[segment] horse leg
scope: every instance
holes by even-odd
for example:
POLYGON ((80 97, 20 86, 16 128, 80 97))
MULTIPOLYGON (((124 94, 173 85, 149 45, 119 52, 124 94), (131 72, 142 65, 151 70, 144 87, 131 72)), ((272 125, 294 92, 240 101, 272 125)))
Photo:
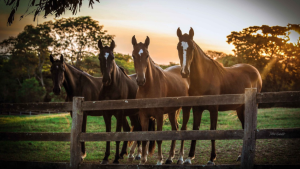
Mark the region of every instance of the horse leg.
MULTIPOLYGON (((178 112, 179 114, 180 110, 180 109, 176 111, 168 114, 170 123, 171 123, 172 129, 172 131, 178 130, 177 115, 178 112)), ((172 140, 172 142, 171 147, 169 152, 169 156, 165 163, 166 164, 172 164, 174 156, 175 156, 175 150, 176 140, 172 140)))
MULTIPOLYGON (((157 165, 162 165, 163 157, 161 148, 162 142, 162 140, 158 140, 157 142, 156 140, 158 147, 158 158, 157 165)), ((162 131, 163 121, 163 114, 164 113, 160 112, 159 112, 157 117, 156 115, 157 125, 157 131, 162 131)))
MULTIPOLYGON (((128 154, 127 151, 128 141, 124 141, 123 144, 123 146, 119 157, 121 158, 119 159, 123 159, 123 156, 128 154)), ((128 132, 130 132, 130 128, 131 129, 129 125, 128 120, 127 121, 126 116, 123 115, 123 131, 128 132)), ((131 141, 130 142, 131 144, 131 141)))
MULTIPOLYGON (((182 108, 183 114, 183 121, 181 131, 185 130, 187 129, 187 125, 190 115, 190 111, 191 107, 184 107, 182 108)), ((181 140, 181 146, 179 156, 177 163, 178 164, 183 164, 184 148, 184 140, 181 140)))
MULTIPOLYGON (((149 121, 149 117, 148 117, 145 115, 143 114, 147 112, 141 112, 140 110, 139 116, 140 114, 140 119, 141 123, 142 131, 148 131, 149 121)), ((147 145, 148 141, 142 141, 142 155, 140 163, 140 165, 144 165, 147 161, 148 148, 147 145)))
MULTIPOLYGON (((106 132, 111 132, 111 115, 107 114, 109 113, 104 113, 104 115, 103 115, 106 127, 106 132)), ((106 144, 106 149, 105 156, 101 163, 102 164, 107 164, 108 162, 108 158, 110 154, 110 141, 107 141, 106 144)))
MULTIPOLYGON (((211 122, 210 130, 216 130, 217 126, 218 112, 218 106, 212 106, 209 111, 210 113, 210 124, 211 122)), ((208 161, 207 165, 215 165, 214 160, 216 160, 216 155, 215 144, 215 140, 211 140, 211 154, 210 161, 208 161)))
MULTIPOLYGON (((242 129, 244 129, 244 105, 240 107, 236 110, 237 112, 238 117, 241 122, 242 126, 242 129)), ((237 159, 236 160, 236 161, 240 161, 241 159, 241 154, 242 153, 240 153, 237 159)), ((241 150, 239 151, 241 152, 241 150)), ((242 150, 242 147, 241 148, 242 150)))
MULTIPOLYGON (((117 121, 116 132, 121 132, 122 127, 123 115, 123 111, 122 111, 118 113, 117 113, 116 117, 117 121)), ((119 154, 119 149, 120 141, 116 141, 116 147, 115 160, 112 162, 115 164, 119 164, 119 157, 120 159, 119 154)), ((126 143, 127 145, 127 140, 126 143)), ((124 142, 125 144, 125 141, 124 142)))
MULTIPOLYGON (((193 130, 199 130, 202 116, 202 114, 204 110, 204 108, 202 107, 193 107, 193 130)), ((191 164, 191 159, 192 161, 195 157, 196 140, 192 140, 189 154, 188 158, 185 160, 184 164, 191 164)))
MULTIPOLYGON (((86 142, 81 142, 81 160, 83 161, 86 156, 85 143, 86 142)), ((83 119, 82 128, 82 132, 85 133, 86 131, 87 116, 86 112, 85 114, 84 112, 83 119)))
MULTIPOLYGON (((135 160, 140 160, 141 158, 142 149, 140 145, 141 145, 141 141, 134 141, 134 142, 131 148, 130 153, 128 157, 129 161, 133 161, 134 157, 134 154, 133 156, 136 147, 138 147, 138 152, 136 158, 135 156, 135 160)), ((133 132, 138 131, 142 131, 141 126, 138 115, 132 115, 134 116, 129 116, 131 123, 131 124, 133 127, 133 132)))

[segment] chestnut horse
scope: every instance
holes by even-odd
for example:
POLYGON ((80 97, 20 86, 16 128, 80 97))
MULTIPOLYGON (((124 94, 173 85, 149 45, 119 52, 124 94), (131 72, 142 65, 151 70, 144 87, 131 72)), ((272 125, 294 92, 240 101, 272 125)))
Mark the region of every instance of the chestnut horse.
MULTIPOLYGON (((135 80, 136 77, 135 74, 129 76, 125 73, 124 69, 120 67, 115 63, 113 51, 115 47, 115 42, 112 40, 110 47, 103 47, 101 40, 98 40, 98 47, 100 51, 99 58, 101 70, 103 77, 103 84, 100 91, 99 100, 107 100, 130 99, 135 99, 138 87, 138 86, 135 80)), ((138 113, 138 109, 127 109, 125 110, 113 110, 105 111, 103 115, 105 121, 106 127, 106 132, 110 132, 111 124, 111 118, 113 114, 117 120, 117 127, 116 132, 121 132, 122 121, 125 121, 127 115, 130 119, 133 131, 141 131, 141 127, 138 113)), ((105 156, 101 164, 108 164, 108 157, 110 153, 110 141, 107 141, 106 148, 105 156)), ((115 159, 113 163, 118 164, 119 154, 119 147, 120 141, 116 141, 116 155, 115 159)), ((155 142, 151 142, 149 146, 149 150, 151 153, 154 149, 155 142)), ((153 130, 154 124, 155 126, 155 121, 151 120, 149 122, 149 127, 153 130)), ((131 128, 125 128, 124 126, 123 131, 129 132, 131 128)), ((122 149, 122 152, 126 152, 126 149, 122 149)), ((123 144, 127 144, 126 140, 123 144)), ((140 145, 140 141, 136 144, 140 145)), ((133 156, 128 156, 131 158, 133 156)))
MULTIPOLYGON (((134 65, 136 72, 136 81, 139 86, 136 97, 137 99, 146 98, 174 97, 183 96, 188 96, 188 88, 189 84, 187 79, 183 79, 180 74, 180 66, 173 66, 163 70, 158 66, 154 63, 149 54, 148 48, 150 41, 148 36, 144 44, 142 43, 137 44, 135 37, 133 35, 132 41, 133 49, 132 56, 134 60, 134 65)), ((154 118, 157 120, 157 131, 162 131, 163 121, 163 114, 168 114, 171 125, 173 130, 177 130, 178 126, 177 121, 177 116, 179 112, 181 107, 173 107, 171 108, 162 108, 140 109, 139 114, 143 131, 148 131, 148 125, 149 119, 154 118)), ((142 141, 142 155, 140 164, 145 164, 147 160, 147 150, 146 152, 147 141, 142 141)), ((168 159, 166 160, 166 164, 171 164, 175 154, 175 140, 172 140, 171 148, 170 150, 168 159)), ((160 165, 162 164, 163 156, 161 147, 162 141, 157 141, 158 147, 158 160, 157 164, 160 165)), ((184 115, 189 114, 190 108, 183 108, 184 115)))
MULTIPOLYGON (((53 91, 55 95, 59 95, 63 85, 66 91, 67 95, 65 102, 72 102, 73 97, 78 96, 84 97, 84 101, 95 101, 99 100, 100 88, 102 85, 102 77, 94 77, 79 69, 71 65, 64 62, 63 54, 60 57, 60 59, 54 59, 52 55, 50 55, 50 60, 52 64, 51 67, 51 73, 53 84, 53 91)), ((100 111, 84 111, 83 118, 82 128, 82 132, 86 132, 87 115, 96 116, 102 116, 104 112, 100 111)), ((82 160, 86 157, 85 144, 84 142, 81 142, 81 152, 82 152, 81 156, 82 160)), ((120 156, 126 155, 127 144, 123 144, 122 152, 120 156)), ((124 128, 130 129, 129 125, 126 118, 125 118, 123 122, 124 128)), ((70 113, 72 117, 72 112, 70 112, 70 113)))
MULTIPOLYGON (((194 32, 192 28, 190 29, 189 34, 182 35, 180 28, 177 28, 177 34, 179 41, 177 46, 181 67, 182 67, 181 72, 183 78, 190 78, 189 96, 213 95, 228 94, 242 94, 245 92, 245 88, 257 88, 257 92, 260 92, 262 87, 262 80, 259 71, 253 66, 246 64, 237 64, 230 67, 223 67, 221 64, 207 56, 197 44, 193 41, 194 32)), ((244 104, 239 105, 231 105, 209 106, 193 106, 193 118, 194 116, 193 130, 199 130, 202 114, 204 110, 208 110, 210 113, 210 130, 216 130, 218 115, 218 111, 235 110, 244 130, 244 104)), ((194 159, 195 155, 196 140, 193 140, 191 144, 189 156, 185 161, 185 163, 191 164, 191 160, 194 159)), ((215 140, 211 140, 211 154, 210 161, 208 161, 208 165, 214 165, 214 160, 216 159, 215 140)))

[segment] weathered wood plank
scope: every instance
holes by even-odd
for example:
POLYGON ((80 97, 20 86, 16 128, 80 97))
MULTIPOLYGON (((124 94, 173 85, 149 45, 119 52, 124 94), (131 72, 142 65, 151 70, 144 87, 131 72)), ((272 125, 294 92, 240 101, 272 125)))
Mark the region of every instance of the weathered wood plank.
POLYGON ((19 133, 5 132, 1 132, 0 135, 0 141, 70 141, 70 133, 19 133))
POLYGON ((81 133, 80 136, 80 140, 81 142, 92 141, 134 141, 138 140, 142 141, 153 140, 212 140, 210 139, 217 140, 238 139, 242 139, 243 137, 243 130, 216 130, 212 131, 210 130, 204 131, 159 131, 137 132, 117 132, 105 133, 107 132, 99 133, 81 133))
POLYGON ((0 163, 1 169, 64 169, 68 168, 69 164, 70 163, 62 162, 39 162, 21 161, 0 161, 0 163))
POLYGON ((80 163, 81 163, 81 144, 79 140, 80 133, 82 132, 83 115, 82 106, 84 99, 83 97, 73 97, 72 116, 72 124, 70 140, 70 168, 72 169, 76 169, 78 168, 80 163))
POLYGON ((261 130, 257 129, 256 132, 256 139, 285 139, 300 138, 300 128, 293 128, 291 129, 263 129, 261 130))
POLYGON ((100 169, 98 168, 105 169, 239 169, 240 166, 238 165, 218 165, 214 166, 198 165, 105 165, 89 163, 82 163, 84 164, 80 164, 80 169, 100 169))
POLYGON ((256 144, 255 132, 257 124, 257 109, 258 107, 256 101, 256 97, 257 89, 255 88, 246 88, 245 91, 245 108, 244 117, 245 115, 244 129, 243 146, 241 160, 241 169, 252 169, 254 165, 255 150, 256 144))
POLYGON ((233 94, 229 95, 214 95, 200 96, 178 97, 153 98, 141 99, 114 100, 106 101, 88 101, 83 103, 83 111, 97 110, 101 110, 122 109, 130 109, 147 108, 170 107, 174 107, 204 105, 218 105, 239 104, 243 104, 244 102, 244 94, 233 94))
POLYGON ((300 91, 286 91, 284 92, 271 92, 259 93, 256 95, 257 103, 271 103, 288 102, 300 102, 300 91))
POLYGON ((21 110, 22 112, 29 111, 27 112, 32 111, 55 112, 67 112, 72 110, 72 102, 57 103, 53 103, 43 102, 41 103, 14 103, 4 104, 0 104, 0 111, 16 111, 20 112, 21 110))
MULTIPOLYGON (((218 165, 214 166, 198 165, 121 165, 104 165, 93 163, 83 163, 79 165, 79 169, 100 169, 98 168, 105 169, 200 169, 239 169, 240 165, 234 165, 236 164, 230 165, 218 165)), ((14 168, 33 169, 64 169, 68 168, 69 163, 65 162, 40 162, 18 161, 0 161, 0 163, 1 169, 10 169, 14 168)), ((279 169, 283 168, 294 169, 298 169, 300 165, 254 165, 254 169, 279 169)))

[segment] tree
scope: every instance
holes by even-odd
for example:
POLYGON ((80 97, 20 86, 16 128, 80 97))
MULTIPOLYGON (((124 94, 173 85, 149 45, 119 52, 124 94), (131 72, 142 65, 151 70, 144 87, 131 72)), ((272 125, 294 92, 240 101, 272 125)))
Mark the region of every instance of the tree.
MULTIPOLYGON (((55 53, 57 51, 64 51, 65 57, 66 55, 67 60, 71 61, 71 63, 79 67, 80 63, 84 56, 88 56, 94 54, 98 52, 97 43, 100 38, 103 44, 107 45, 114 36, 112 35, 106 34, 107 30, 102 30, 104 26, 100 26, 98 21, 94 20, 89 16, 84 17, 68 18, 64 18, 56 20, 53 24, 53 31, 52 29, 53 37, 58 36, 59 38, 57 39, 52 51, 55 53)), ((60 54, 59 52, 55 54, 60 54)))
POLYGON ((291 90, 296 87, 295 83, 299 78, 299 72, 300 65, 298 60, 300 59, 300 50, 299 39, 297 44, 293 44, 289 42, 289 31, 294 30, 299 32, 300 24, 290 24, 285 27, 281 26, 269 26, 265 25, 246 28, 239 32, 231 32, 231 34, 227 36, 227 43, 235 45, 234 53, 238 60, 242 62, 251 64, 257 68, 261 73, 263 80, 263 91, 270 91, 291 90))
MULTIPOLYGON (((71 11, 74 16, 80 9, 82 5, 82 0, 32 0, 28 0, 28 6, 26 11, 25 14, 20 17, 21 20, 25 15, 29 14, 34 13, 34 20, 33 18, 34 22, 37 15, 38 16, 41 12, 45 11, 44 15, 45 19, 50 13, 50 15, 54 14, 56 18, 57 17, 61 16, 62 14, 66 12, 66 9, 71 11)), ((20 0, 4 0, 6 4, 6 6, 11 6, 12 11, 11 9, 10 15, 8 19, 7 24, 10 25, 13 23, 15 14, 18 10, 18 8, 20 4, 20 0)), ((99 0, 89 0, 89 7, 93 8, 94 1, 99 2, 100 4, 99 0)))
POLYGON ((22 84, 21 88, 18 90, 17 94, 18 102, 39 102, 43 100, 44 96, 46 93, 45 89, 39 85, 38 81, 34 78, 29 78, 31 79, 26 79, 22 84))

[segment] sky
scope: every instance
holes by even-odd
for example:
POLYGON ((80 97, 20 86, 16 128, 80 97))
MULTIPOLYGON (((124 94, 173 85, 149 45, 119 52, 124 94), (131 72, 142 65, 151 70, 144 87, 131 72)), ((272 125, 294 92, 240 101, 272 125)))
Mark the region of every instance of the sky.
MULTIPOLYGON (((88 5, 88 0, 84 0, 81 10, 74 16, 69 11, 60 17, 90 16, 99 22, 109 34, 117 36, 114 39, 117 46, 115 52, 131 55, 133 48, 131 42, 132 35, 135 35, 138 42, 144 42, 148 35, 150 39, 149 52, 154 61, 160 64, 167 64, 171 62, 179 63, 177 51, 177 46, 178 40, 176 32, 179 26, 183 33, 188 33, 191 26, 194 30, 194 41, 205 51, 209 50, 220 51, 229 54, 233 54, 232 50, 234 46, 226 42, 226 37, 233 31, 240 31, 250 26, 259 26, 263 25, 276 26, 285 26, 289 23, 294 24, 300 24, 300 0, 242 0, 153 0, 149 1, 143 0, 100 0, 100 3, 95 2, 92 10, 88 5)), ((36 25, 37 21, 33 22, 33 15, 29 15, 19 21, 20 15, 24 13, 26 9, 28 1, 22 0, 20 9, 15 17, 15 21, 11 26, 7 26, 7 21, 10 11, 10 7, 6 7, 4 1, 0 1, 0 42, 10 36, 17 36, 23 29, 25 25, 31 24, 36 25)), ((41 23, 55 18, 49 15, 46 19, 39 15, 38 22, 41 23)), ((298 34, 293 34, 293 38, 299 38, 298 34)))

